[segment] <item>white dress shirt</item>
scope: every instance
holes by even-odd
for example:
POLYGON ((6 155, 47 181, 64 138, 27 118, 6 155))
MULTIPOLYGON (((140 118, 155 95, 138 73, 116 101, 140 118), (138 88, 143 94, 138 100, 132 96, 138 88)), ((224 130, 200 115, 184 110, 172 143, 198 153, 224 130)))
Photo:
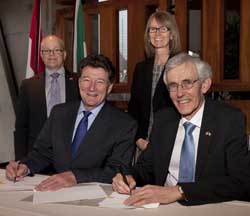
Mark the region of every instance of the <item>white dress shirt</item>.
MULTIPOLYGON (((172 154, 169 166, 168 174, 166 180, 165 185, 169 186, 173 186, 177 184, 178 180, 180 159, 182 146, 184 139, 185 133, 185 129, 183 125, 188 120, 183 117, 180 120, 176 137, 172 154)), ((198 144, 199 138, 201 125, 204 109, 204 103, 205 105, 204 101, 203 103, 199 110, 198 111, 192 118, 192 119, 188 121, 190 122, 196 126, 192 134, 193 134, 194 141, 195 147, 195 163, 196 163, 198 144)))

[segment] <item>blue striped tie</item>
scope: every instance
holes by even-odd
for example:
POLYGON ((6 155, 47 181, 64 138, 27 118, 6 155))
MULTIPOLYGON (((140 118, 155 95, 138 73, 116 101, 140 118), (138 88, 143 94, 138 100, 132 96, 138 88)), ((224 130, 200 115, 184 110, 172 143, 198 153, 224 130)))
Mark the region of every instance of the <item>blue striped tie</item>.
POLYGON ((79 123, 76 130, 72 144, 71 149, 73 158, 76 154, 78 149, 82 141, 83 140, 88 128, 88 118, 91 113, 90 111, 83 111, 84 115, 80 122, 79 123))
POLYGON ((184 141, 182 147, 180 160, 179 173, 179 182, 194 182, 195 174, 195 147, 192 133, 196 126, 189 122, 185 122, 183 125, 185 129, 185 134, 184 141))

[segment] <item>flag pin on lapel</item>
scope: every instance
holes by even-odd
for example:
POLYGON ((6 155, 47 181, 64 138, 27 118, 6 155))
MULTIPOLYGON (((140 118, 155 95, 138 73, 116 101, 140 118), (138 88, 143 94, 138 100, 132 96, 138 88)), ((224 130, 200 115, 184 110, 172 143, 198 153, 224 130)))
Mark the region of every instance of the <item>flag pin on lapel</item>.
POLYGON ((205 134, 205 135, 210 137, 212 134, 210 131, 206 131, 205 134))

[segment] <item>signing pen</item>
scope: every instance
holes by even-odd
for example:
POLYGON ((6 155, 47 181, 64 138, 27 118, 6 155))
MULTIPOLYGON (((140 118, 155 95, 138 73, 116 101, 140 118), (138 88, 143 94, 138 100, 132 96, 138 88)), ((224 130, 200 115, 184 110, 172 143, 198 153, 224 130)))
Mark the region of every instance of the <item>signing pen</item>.
POLYGON ((127 180, 126 176, 123 171, 122 167, 120 165, 119 170, 119 171, 122 176, 124 182, 129 188, 129 194, 131 194, 131 190, 129 186, 129 184, 127 180))
MULTIPOLYGON (((18 170, 19 168, 20 162, 18 160, 17 164, 16 173, 16 175, 18 170)), ((14 177, 13 182, 16 183, 16 181, 17 175, 14 177)))

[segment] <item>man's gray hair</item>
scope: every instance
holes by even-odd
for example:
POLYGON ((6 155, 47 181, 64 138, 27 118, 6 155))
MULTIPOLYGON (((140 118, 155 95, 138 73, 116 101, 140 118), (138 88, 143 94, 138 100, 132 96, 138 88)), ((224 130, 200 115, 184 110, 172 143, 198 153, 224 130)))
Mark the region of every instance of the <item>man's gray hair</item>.
POLYGON ((193 57, 189 55, 186 53, 180 53, 169 59, 166 65, 164 75, 164 82, 167 86, 167 82, 166 77, 168 72, 178 66, 185 63, 192 63, 195 67, 197 71, 199 80, 203 81, 207 79, 208 78, 212 78, 212 70, 209 64, 197 57, 193 57))

